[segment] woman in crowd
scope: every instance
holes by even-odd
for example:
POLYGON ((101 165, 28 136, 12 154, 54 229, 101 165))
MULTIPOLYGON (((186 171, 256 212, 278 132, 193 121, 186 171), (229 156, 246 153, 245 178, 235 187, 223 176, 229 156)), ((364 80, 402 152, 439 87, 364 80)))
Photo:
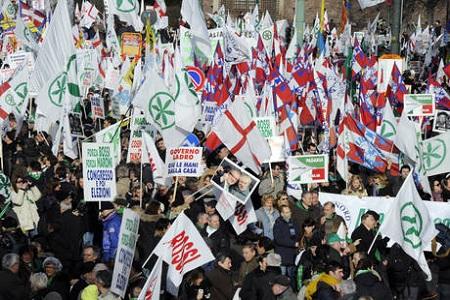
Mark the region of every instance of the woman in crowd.
POLYGON ((363 182, 361 176, 357 175, 352 175, 349 181, 348 188, 342 191, 342 194, 347 195, 352 195, 360 197, 364 197, 368 196, 367 192, 363 184, 363 182))
POLYGON ((261 226, 263 231, 263 235, 273 240, 273 228, 275 221, 279 216, 278 210, 274 208, 274 197, 270 194, 264 194, 261 199, 261 207, 255 212, 258 221, 261 226))
POLYGON ((393 192, 387 176, 384 174, 375 174, 369 178, 370 191, 369 194, 371 196, 393 196, 393 192))

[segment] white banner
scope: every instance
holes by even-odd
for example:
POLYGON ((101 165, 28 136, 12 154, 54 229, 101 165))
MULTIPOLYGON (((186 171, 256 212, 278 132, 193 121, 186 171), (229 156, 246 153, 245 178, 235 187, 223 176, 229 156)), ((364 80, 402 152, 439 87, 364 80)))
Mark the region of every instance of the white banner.
POLYGON ((288 157, 288 164, 289 168, 288 173, 288 181, 291 183, 298 183, 302 184, 309 183, 313 183, 328 182, 328 155, 302 155, 300 156, 292 156, 288 157))
MULTIPOLYGON (((331 202, 335 204, 337 214, 341 216, 346 222, 350 234, 361 222, 361 216, 369 210, 373 210, 380 214, 380 223, 382 223, 385 216, 395 198, 381 197, 362 197, 343 195, 328 193, 319 193, 319 199, 322 205, 327 202, 331 202)), ((427 208, 434 223, 442 223, 450 227, 450 204, 442 202, 424 201, 427 208)))
POLYGON ((134 256, 135 248, 138 236, 139 220, 139 215, 130 209, 125 209, 122 218, 119 236, 119 242, 116 254, 113 275, 111 285, 111 291, 124 298, 126 292, 131 269, 134 256))
POLYGON ((113 156, 113 145, 109 143, 82 143, 82 150, 83 171, 84 187, 84 201, 112 201, 116 195, 116 178, 114 161, 113 156))
POLYGON ((239 235, 246 230, 248 224, 257 222, 257 218, 252 203, 252 201, 248 201, 244 204, 246 205, 239 203, 237 204, 233 215, 229 218, 229 220, 238 235, 239 235))

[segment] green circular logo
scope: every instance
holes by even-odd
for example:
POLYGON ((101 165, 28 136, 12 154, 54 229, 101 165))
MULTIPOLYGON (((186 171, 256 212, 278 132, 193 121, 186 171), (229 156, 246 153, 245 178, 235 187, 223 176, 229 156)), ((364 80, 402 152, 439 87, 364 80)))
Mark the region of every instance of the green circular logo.
POLYGON ((130 12, 135 10, 136 6, 136 1, 132 0, 116 0, 115 2, 115 6, 118 11, 126 13, 130 12))
POLYGON ((48 95, 51 102, 55 105, 62 108, 66 86, 67 78, 67 74, 68 73, 64 72, 57 76, 50 85, 48 91, 48 95))
POLYGON ((403 235, 404 240, 411 245, 414 249, 419 248, 422 244, 421 238, 421 234, 423 227, 423 221, 421 215, 419 211, 413 202, 408 202, 402 206, 400 210, 401 225, 402 229, 403 235))
POLYGON ((268 41, 271 39, 272 39, 272 32, 269 30, 265 30, 267 31, 263 31, 262 38, 268 41))
POLYGON ((427 143, 425 148, 423 149, 422 158, 426 170, 429 171, 434 169, 441 165, 441 164, 444 160, 446 156, 446 145, 444 141, 440 139, 436 139, 436 140, 427 143))
POLYGON ((26 28, 24 28, 23 33, 24 36, 27 41, 30 42, 32 41, 31 32, 26 28))
POLYGON ((396 134, 396 130, 394 125, 390 122, 386 120, 384 120, 382 125, 381 128, 381 136, 387 139, 391 139, 391 141, 396 134))
POLYGON ((14 90, 15 92, 19 98, 19 103, 18 101, 17 106, 19 106, 24 102, 28 95, 28 86, 27 82, 21 82, 14 90))
POLYGON ((6 105, 7 103, 10 106, 16 106, 15 99, 14 101, 14 96, 10 93, 8 93, 5 98, 6 105))
POLYGON ((173 110, 174 98, 169 94, 165 92, 158 92, 150 99, 149 104, 149 112, 153 119, 155 123, 159 125, 162 130, 170 128, 175 125, 175 114, 173 110))
POLYGON ((15 13, 16 12, 14 6, 11 4, 10 3, 7 7, 7 11, 10 16, 13 16, 15 13))

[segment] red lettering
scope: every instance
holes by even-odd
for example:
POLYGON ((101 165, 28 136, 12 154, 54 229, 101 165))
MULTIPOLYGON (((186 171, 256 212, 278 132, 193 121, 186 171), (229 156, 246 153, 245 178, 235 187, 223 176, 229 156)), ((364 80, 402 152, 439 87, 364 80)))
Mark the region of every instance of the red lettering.
POLYGON ((189 240, 189 236, 186 235, 184 230, 179 233, 180 234, 175 235, 171 241, 172 251, 172 259, 171 263, 175 266, 175 269, 179 272, 181 272, 186 264, 191 262, 200 257, 202 255, 198 251, 198 249, 194 248, 194 244, 189 240))

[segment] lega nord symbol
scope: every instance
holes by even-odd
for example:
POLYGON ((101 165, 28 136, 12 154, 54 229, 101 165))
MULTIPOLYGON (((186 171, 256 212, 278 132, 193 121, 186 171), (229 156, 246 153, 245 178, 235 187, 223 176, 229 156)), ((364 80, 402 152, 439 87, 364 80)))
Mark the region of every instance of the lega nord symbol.
POLYGON ((270 40, 272 37, 272 32, 269 30, 265 30, 267 31, 264 31, 262 35, 263 39, 268 40, 270 40))
POLYGON ((165 92, 158 92, 150 99, 149 104, 149 112, 153 119, 163 130, 173 127, 175 123, 175 114, 173 110, 174 99, 171 95, 165 92))
POLYGON ((400 210, 401 227, 402 229, 404 241, 411 245, 414 249, 419 248, 422 244, 421 238, 421 233, 423 229, 423 221, 420 212, 414 204, 413 202, 408 202, 402 206, 400 210))
POLYGON ((136 7, 136 1, 132 0, 115 0, 115 5, 117 10, 121 12, 127 13, 128 12, 134 11, 136 7))
POLYGON ((65 91, 66 90, 67 74, 66 72, 62 72, 50 85, 48 91, 48 95, 51 102, 55 105, 59 107, 62 107, 65 91))
POLYGON ((381 136, 388 139, 392 139, 394 135, 395 137, 396 132, 395 128, 392 123, 386 120, 384 120, 384 121, 381 128, 381 136))
POLYGON ((424 164, 426 170, 428 171, 432 170, 441 165, 441 164, 444 160, 446 156, 446 145, 444 141, 440 139, 436 139, 435 141, 427 143, 427 144, 423 150, 422 157, 424 164))

